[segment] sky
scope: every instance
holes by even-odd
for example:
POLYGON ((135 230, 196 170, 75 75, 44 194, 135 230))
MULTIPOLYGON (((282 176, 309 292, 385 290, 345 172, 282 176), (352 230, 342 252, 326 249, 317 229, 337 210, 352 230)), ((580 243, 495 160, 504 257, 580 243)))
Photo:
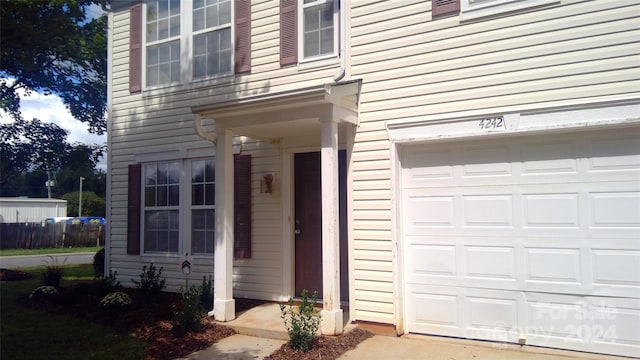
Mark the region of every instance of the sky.
MULTIPOLYGON (((88 130, 88 125, 75 119, 67 109, 60 98, 55 95, 45 95, 35 92, 33 92, 28 96, 20 92, 21 100, 21 109, 24 120, 29 120, 36 118, 44 122, 55 124, 68 131, 67 142, 71 144, 79 142, 89 145, 96 144, 106 144, 107 138, 106 134, 102 135, 91 134, 88 130)), ((97 17, 103 13, 99 5, 92 5, 87 12, 89 17, 97 17)), ((0 123, 5 123, 12 122, 12 118, 0 109, 0 123)), ((106 163, 103 157, 98 165, 99 169, 106 170, 106 163)))

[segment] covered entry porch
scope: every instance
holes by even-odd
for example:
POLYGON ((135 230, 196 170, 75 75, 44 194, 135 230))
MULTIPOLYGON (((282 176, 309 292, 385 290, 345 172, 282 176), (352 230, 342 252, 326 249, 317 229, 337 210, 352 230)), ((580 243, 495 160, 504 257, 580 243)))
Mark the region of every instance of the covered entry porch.
POLYGON ((359 81, 324 85, 292 91, 240 98, 210 105, 193 107, 195 130, 201 137, 214 143, 216 151, 215 163, 216 171, 216 225, 214 265, 214 308, 211 313, 218 321, 229 321, 235 319, 235 303, 233 295, 233 249, 234 201, 233 196, 234 152, 234 140, 241 136, 274 144, 281 144, 281 154, 283 165, 280 179, 276 179, 280 188, 282 209, 273 209, 283 213, 282 236, 283 248, 282 259, 285 271, 281 297, 292 297, 297 295, 295 289, 295 259, 296 220, 293 186, 295 178, 292 168, 294 153, 319 151, 321 196, 316 206, 321 215, 321 253, 322 333, 330 335, 343 333, 343 312, 341 308, 341 275, 340 258, 348 255, 340 252, 339 151, 342 143, 348 158, 352 140, 353 128, 358 122, 358 105, 359 81))

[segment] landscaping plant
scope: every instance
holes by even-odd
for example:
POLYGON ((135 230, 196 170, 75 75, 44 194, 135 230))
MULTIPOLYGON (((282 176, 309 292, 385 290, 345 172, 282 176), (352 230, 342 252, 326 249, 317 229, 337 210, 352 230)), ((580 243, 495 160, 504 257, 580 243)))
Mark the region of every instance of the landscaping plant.
POLYGON ((211 274, 208 279, 203 275, 203 280, 200 288, 201 290, 200 305, 205 309, 213 309, 213 294, 212 279, 211 274))
POLYGON ((143 271, 139 276, 141 281, 137 281, 133 279, 130 280, 139 288, 141 293, 144 298, 151 298, 159 294, 166 286, 166 280, 162 277, 163 267, 160 267, 158 270, 151 262, 149 267, 143 265, 143 271))
POLYGON ((96 252, 94 256, 93 261, 93 267, 96 279, 97 278, 101 278, 104 276, 105 254, 105 249, 103 248, 96 252))
POLYGON ((112 309, 125 308, 131 305, 132 301, 128 294, 121 292, 114 292, 108 294, 104 296, 100 302, 100 306, 105 309, 112 309))
POLYGON ((292 349, 299 351, 307 352, 311 347, 311 343, 317 332, 320 324, 320 315, 318 310, 314 306, 318 296, 317 290, 313 294, 309 299, 307 290, 303 289, 301 294, 302 298, 299 305, 295 306, 290 298, 287 304, 280 304, 281 317, 284 321, 290 340, 289 343, 292 349))
POLYGON ((185 290, 181 285, 181 300, 180 307, 174 311, 174 331, 179 335, 183 335, 189 332, 198 331, 202 328, 202 319, 205 315, 205 311, 201 304, 202 287, 192 286, 185 290))
MULTIPOLYGON (((50 256, 51 262, 47 264, 46 268, 42 274, 42 281, 43 285, 48 286, 59 287, 62 278, 63 272, 63 266, 59 265, 56 257, 50 256)), ((62 264, 66 262, 67 259, 66 256, 62 264)))

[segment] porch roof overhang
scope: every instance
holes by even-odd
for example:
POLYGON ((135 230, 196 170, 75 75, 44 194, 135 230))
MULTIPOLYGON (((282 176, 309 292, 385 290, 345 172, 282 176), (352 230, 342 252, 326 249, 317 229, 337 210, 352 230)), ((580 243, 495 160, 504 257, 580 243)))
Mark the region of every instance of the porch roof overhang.
POLYGON ((191 110, 196 116, 196 122, 199 122, 198 118, 215 120, 216 123, 238 135, 242 135, 258 139, 273 140, 290 136, 298 136, 304 134, 320 134, 321 122, 330 120, 343 124, 358 124, 358 100, 361 84, 360 80, 321 85, 302 89, 242 97, 214 104, 193 106, 191 110))

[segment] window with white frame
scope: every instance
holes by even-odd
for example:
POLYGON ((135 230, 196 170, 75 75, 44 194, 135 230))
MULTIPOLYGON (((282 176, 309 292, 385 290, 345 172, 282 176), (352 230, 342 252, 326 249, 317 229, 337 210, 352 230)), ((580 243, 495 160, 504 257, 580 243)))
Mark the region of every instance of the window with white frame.
POLYGON ((164 162, 164 163, 145 164, 143 173, 144 185, 144 219, 143 223, 144 229, 144 253, 177 253, 179 249, 180 235, 180 180, 182 171, 180 162, 164 162))
POLYGON ((232 0, 147 0, 145 15, 145 83, 148 88, 180 83, 232 73, 233 56, 232 35, 232 0))
POLYGON ((144 206, 143 215, 144 253, 155 253, 176 254, 186 252, 194 254, 212 254, 214 250, 215 222, 215 172, 214 159, 197 159, 193 160, 150 163, 143 165, 143 202, 144 206), (191 201, 181 201, 181 193, 190 195, 191 201))
POLYGON ((560 2, 560 0, 460 0, 461 12, 464 18, 470 19, 507 13, 515 11, 519 11, 526 10, 540 6, 547 5, 560 2))
POLYGON ((214 250, 215 224, 215 173, 214 160, 209 159, 205 160, 195 160, 191 162, 191 250, 193 254, 212 254, 214 250))
POLYGON ((301 24, 300 38, 302 53, 301 59, 310 59, 335 55, 337 51, 338 37, 338 29, 339 9, 337 0, 303 0, 300 4, 301 24))

